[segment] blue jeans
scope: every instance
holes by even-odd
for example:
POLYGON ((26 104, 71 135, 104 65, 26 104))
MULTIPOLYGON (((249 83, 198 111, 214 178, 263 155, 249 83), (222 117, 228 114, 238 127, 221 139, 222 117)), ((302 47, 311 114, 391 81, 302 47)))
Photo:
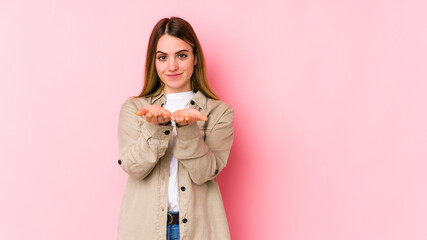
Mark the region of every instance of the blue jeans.
MULTIPOLYGON (((167 240, 180 240, 180 237, 179 224, 170 224, 172 225, 167 225, 167 240)), ((174 213, 176 212, 172 212, 170 213, 174 213)))

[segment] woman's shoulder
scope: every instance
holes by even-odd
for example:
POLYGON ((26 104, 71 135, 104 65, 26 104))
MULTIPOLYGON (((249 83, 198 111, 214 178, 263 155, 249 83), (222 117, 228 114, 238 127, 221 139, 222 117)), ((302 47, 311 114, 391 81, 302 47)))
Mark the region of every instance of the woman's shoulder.
POLYGON ((206 106, 208 110, 214 111, 219 113, 234 112, 234 110, 232 106, 224 101, 220 100, 216 100, 211 98, 207 98, 206 106))

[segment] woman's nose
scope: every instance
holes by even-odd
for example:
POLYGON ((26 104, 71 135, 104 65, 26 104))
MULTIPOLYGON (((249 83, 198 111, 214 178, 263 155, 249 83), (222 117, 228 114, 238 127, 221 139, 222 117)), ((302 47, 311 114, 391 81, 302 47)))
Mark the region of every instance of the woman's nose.
POLYGON ((178 69, 177 62, 173 59, 172 59, 169 64, 169 71, 176 71, 178 69))

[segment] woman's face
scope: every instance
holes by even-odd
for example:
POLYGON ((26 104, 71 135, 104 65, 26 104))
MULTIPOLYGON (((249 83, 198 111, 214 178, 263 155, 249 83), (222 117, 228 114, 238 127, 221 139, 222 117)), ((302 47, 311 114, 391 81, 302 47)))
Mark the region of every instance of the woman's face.
POLYGON ((196 60, 193 54, 192 47, 184 41, 176 37, 166 34, 159 38, 157 45, 155 65, 157 73, 164 85, 164 91, 166 94, 171 93, 191 91, 191 82, 190 82, 196 60))

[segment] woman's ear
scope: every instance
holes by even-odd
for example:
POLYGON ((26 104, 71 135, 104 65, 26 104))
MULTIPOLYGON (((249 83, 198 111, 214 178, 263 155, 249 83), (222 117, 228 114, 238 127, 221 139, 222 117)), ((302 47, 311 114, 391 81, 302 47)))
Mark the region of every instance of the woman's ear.
POLYGON ((194 60, 194 65, 197 65, 197 55, 195 55, 194 60))

